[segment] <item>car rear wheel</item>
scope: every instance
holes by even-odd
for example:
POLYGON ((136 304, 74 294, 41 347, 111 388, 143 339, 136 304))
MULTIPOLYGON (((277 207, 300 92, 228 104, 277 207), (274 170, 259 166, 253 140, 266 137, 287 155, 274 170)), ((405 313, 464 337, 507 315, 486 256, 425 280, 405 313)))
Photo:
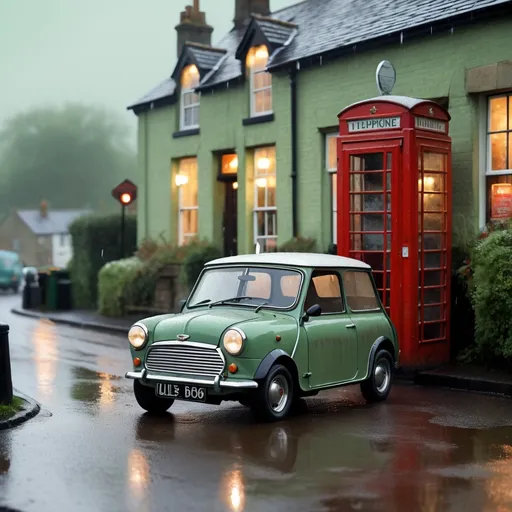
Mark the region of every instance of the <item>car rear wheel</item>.
POLYGON ((361 391, 365 399, 369 404, 386 400, 391 390, 393 377, 393 358, 387 350, 382 350, 377 353, 374 361, 373 366, 370 370, 369 378, 361 383, 361 391))
POLYGON ((155 396, 155 389, 141 384, 139 380, 134 380, 134 395, 139 406, 151 414, 163 414, 173 405, 174 401, 173 399, 162 398, 155 396))
POLYGON ((252 407, 253 413, 258 420, 270 422, 279 421, 287 417, 295 400, 295 386, 292 376, 286 367, 276 363, 270 370, 265 379, 260 382, 252 407))

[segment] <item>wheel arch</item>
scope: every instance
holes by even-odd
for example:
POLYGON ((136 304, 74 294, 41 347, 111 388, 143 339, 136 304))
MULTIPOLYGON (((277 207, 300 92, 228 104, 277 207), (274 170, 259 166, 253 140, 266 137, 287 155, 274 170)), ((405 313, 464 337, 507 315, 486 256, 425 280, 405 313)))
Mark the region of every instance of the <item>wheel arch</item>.
POLYGON ((286 367, 291 373, 298 390, 300 391, 299 375, 297 366, 294 360, 282 349, 274 349, 266 355, 264 359, 262 360, 255 373, 254 380, 263 380, 267 375, 271 368, 276 364, 280 364, 286 367))
POLYGON ((375 358, 379 350, 385 350, 389 353, 392 358, 394 364, 396 365, 397 359, 396 349, 392 341, 388 338, 384 336, 381 336, 374 342, 370 350, 370 351, 366 373, 366 377, 368 377, 375 361, 375 358))

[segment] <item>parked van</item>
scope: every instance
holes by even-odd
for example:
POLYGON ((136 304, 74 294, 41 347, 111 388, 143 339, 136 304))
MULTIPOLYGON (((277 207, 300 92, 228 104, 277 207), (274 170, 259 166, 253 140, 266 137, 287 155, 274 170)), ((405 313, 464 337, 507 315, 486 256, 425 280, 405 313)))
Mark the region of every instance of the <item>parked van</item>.
POLYGON ((17 253, 9 251, 0 250, 0 290, 11 290, 17 293, 19 289, 22 278, 23 265, 17 253))

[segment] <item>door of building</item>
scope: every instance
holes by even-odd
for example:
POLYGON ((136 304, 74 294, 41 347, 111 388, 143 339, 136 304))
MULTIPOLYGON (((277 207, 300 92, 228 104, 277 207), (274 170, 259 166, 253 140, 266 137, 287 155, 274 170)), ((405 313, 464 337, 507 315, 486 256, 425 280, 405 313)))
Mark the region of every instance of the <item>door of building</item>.
POLYGON ((339 190, 339 211, 349 213, 339 217, 338 238, 342 254, 361 260, 371 265, 375 282, 383 304, 388 313, 394 310, 393 318, 396 323, 400 314, 400 286, 391 286, 392 282, 401 283, 400 267, 401 227, 401 217, 404 213, 401 207, 401 147, 399 141, 391 140, 380 143, 373 142, 367 143, 343 144, 341 153, 343 160, 343 169, 349 170, 342 175, 343 183, 339 190))
POLYGON ((224 250, 224 256, 232 256, 237 255, 237 189, 236 182, 225 182, 225 198, 223 216, 223 228, 224 250))

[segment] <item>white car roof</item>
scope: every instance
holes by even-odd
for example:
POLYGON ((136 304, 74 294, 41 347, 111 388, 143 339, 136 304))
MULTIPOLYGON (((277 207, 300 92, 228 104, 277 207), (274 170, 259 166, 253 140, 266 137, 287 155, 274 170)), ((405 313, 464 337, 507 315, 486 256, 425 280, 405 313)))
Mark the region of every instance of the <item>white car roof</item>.
POLYGON ((254 264, 261 265, 280 265, 298 267, 312 267, 317 268, 321 267, 332 268, 358 268, 367 270, 371 269, 370 265, 355 259, 333 255, 317 253, 291 253, 277 252, 273 253, 249 254, 220 258, 209 262, 205 266, 224 265, 235 265, 239 264, 248 265, 254 264))

